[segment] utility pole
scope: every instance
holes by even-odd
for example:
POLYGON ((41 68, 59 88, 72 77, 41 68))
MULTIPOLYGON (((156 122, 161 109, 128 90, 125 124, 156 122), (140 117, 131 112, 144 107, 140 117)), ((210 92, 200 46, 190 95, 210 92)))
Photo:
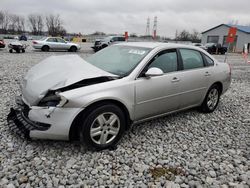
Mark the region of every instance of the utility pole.
POLYGON ((150 34, 150 18, 148 16, 147 20, 146 31, 145 36, 149 36, 150 34))
POLYGON ((157 34, 157 16, 155 16, 154 19, 153 32, 153 39, 156 40, 157 34))

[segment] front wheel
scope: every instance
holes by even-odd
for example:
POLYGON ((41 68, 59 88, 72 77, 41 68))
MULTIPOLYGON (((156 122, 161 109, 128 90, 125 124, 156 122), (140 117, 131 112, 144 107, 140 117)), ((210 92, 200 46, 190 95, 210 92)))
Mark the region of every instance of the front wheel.
POLYGON ((72 52, 76 52, 77 51, 77 47, 75 46, 71 46, 69 51, 72 52))
POLYGON ((111 104, 104 104, 104 105, 97 107, 93 108, 93 112, 92 110, 87 116, 83 124, 81 133, 83 141, 89 145, 97 149, 104 149, 109 148, 115 146, 122 136, 125 129, 126 124, 125 117, 123 112, 118 106, 111 104))
POLYGON ((201 106, 200 105, 200 109, 202 112, 209 113, 210 113, 214 111, 218 105, 220 98, 220 93, 221 93, 219 88, 218 85, 212 85, 209 89, 203 102, 201 106))

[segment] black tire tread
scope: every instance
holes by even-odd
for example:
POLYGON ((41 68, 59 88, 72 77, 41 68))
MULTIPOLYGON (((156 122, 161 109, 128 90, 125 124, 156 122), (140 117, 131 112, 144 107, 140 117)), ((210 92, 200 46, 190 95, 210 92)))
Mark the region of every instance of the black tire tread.
POLYGON ((212 113, 217 107, 220 100, 220 96, 221 92, 219 86, 217 84, 213 84, 209 89, 203 101, 203 102, 199 108, 199 112, 200 111, 204 113, 212 113), (215 88, 215 86, 218 91, 219 95, 218 101, 216 105, 213 110, 209 109, 207 105, 207 98, 209 93, 211 89, 215 88))
POLYGON ((83 126, 81 128, 82 140, 83 138, 84 143, 93 148, 95 148, 99 150, 101 150, 109 148, 114 148, 122 136, 124 131, 125 131, 126 122, 124 113, 117 105, 110 103, 106 103, 99 105, 91 107, 93 108, 88 109, 88 111, 82 114, 81 122, 83 122, 83 126), (120 119, 120 131, 116 138, 110 143, 106 145, 99 145, 93 142, 90 137, 90 127, 97 114, 99 114, 104 112, 106 111, 111 111, 116 113, 116 114, 120 119))

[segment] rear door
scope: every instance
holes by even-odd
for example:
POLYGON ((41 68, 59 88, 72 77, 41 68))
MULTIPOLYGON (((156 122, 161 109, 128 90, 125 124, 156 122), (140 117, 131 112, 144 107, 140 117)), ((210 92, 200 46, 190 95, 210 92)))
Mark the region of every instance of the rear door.
POLYGON ((153 58, 145 68, 142 72, 146 72, 149 68, 154 67, 161 69, 164 73, 163 75, 154 77, 147 78, 142 73, 136 81, 135 86, 135 92, 136 96, 135 103, 135 119, 138 120, 177 110, 179 106, 178 94, 178 90, 179 84, 178 77, 179 73, 178 58, 176 48, 171 50, 166 50, 159 53, 153 58))
POLYGON ((191 49, 179 49, 179 53, 181 57, 182 67, 183 71, 182 69, 180 76, 179 74, 180 84, 179 92, 180 94, 180 108, 184 108, 199 105, 202 101, 210 84, 210 77, 212 76, 213 72, 211 68, 211 66, 207 66, 206 63, 204 56, 199 51, 191 49))

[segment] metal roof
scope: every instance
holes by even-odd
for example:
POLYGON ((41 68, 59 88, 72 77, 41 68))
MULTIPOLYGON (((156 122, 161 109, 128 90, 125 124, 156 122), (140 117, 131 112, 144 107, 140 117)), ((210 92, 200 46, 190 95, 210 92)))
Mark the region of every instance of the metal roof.
POLYGON ((217 26, 203 32, 201 33, 203 34, 210 31, 222 26, 232 27, 236 27, 239 31, 249 34, 250 34, 250 26, 235 25, 229 24, 221 24, 217 26))
POLYGON ((122 42, 114 45, 124 46, 137 47, 152 48, 150 49, 157 48, 183 48, 196 49, 201 50, 201 48, 194 46, 185 44, 171 43, 155 42, 122 42))

